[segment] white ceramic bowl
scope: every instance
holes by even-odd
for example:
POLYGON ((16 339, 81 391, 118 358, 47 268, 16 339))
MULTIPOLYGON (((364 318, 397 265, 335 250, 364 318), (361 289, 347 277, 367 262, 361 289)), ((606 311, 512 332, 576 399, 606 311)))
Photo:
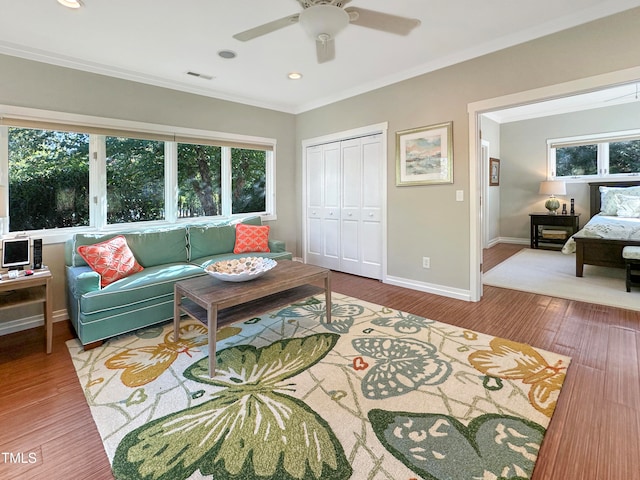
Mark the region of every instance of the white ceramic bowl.
POLYGON ((232 282, 242 282, 254 279, 259 277, 277 265, 277 262, 273 259, 261 257, 240 257, 242 258, 219 261, 210 265, 205 268, 205 272, 217 279, 232 282))

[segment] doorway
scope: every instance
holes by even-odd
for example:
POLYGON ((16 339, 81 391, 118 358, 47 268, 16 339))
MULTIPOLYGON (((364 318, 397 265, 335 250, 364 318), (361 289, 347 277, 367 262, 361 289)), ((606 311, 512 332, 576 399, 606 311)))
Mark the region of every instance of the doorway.
POLYGON ((518 108, 543 109, 552 102, 556 104, 565 98, 574 99, 581 95, 587 95, 620 85, 639 82, 640 76, 640 66, 630 69, 605 74, 537 89, 504 96, 472 103, 468 105, 469 123, 469 167, 470 189, 470 262, 469 266, 470 282, 470 301, 479 301, 482 296, 482 251, 485 240, 483 206, 484 194, 483 159, 481 135, 480 131, 482 115, 507 109, 518 108))

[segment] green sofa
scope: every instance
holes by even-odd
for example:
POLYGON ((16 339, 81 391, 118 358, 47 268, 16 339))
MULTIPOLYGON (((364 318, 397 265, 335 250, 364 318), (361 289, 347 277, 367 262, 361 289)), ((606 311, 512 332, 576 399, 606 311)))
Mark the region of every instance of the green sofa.
MULTIPOLYGON (((234 254, 235 236, 235 224, 198 224, 159 229, 102 233, 78 233, 66 242, 65 251, 68 309, 71 321, 81 342, 85 346, 117 335, 173 319, 174 283, 179 280, 205 275, 204 268, 208 265, 220 260, 245 256, 263 256, 279 260, 292 259, 292 253, 285 251, 285 242, 269 239, 270 252, 234 254), (144 270, 100 288, 100 275, 92 270, 77 252, 78 246, 95 244, 117 236, 124 235, 133 254, 144 270)), ((256 225, 261 225, 260 217, 252 217, 241 222, 256 225)))

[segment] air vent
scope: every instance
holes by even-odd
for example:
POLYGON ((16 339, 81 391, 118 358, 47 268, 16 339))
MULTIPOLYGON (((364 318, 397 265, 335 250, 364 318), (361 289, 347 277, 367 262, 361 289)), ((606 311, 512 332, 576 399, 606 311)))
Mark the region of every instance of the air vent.
POLYGON ((187 74, 188 75, 200 78, 207 80, 211 80, 215 77, 212 76, 199 73, 191 71, 188 71, 187 74))

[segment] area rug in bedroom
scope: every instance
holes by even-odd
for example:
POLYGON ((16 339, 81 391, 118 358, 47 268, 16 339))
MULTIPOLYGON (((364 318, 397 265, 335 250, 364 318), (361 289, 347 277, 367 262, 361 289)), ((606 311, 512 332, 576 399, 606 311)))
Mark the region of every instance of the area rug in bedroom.
POLYGON ((116 479, 323 479, 375 479, 380 480, 529 478, 562 387, 570 358, 525 345, 430 320, 334 293, 331 325, 327 325, 321 296, 219 329, 216 377, 207 377, 207 329, 193 320, 182 320, 180 341, 175 342, 171 324, 115 338, 96 349, 83 352, 76 339, 67 343, 75 367, 116 479))
POLYGON ((634 310, 640 310, 640 290, 634 289, 630 292, 626 292, 625 281, 625 273, 623 269, 585 265, 583 277, 575 277, 575 254, 564 254, 558 251, 531 249, 524 249, 491 269, 483 275, 483 283, 487 285, 523 291, 573 300, 634 310))

